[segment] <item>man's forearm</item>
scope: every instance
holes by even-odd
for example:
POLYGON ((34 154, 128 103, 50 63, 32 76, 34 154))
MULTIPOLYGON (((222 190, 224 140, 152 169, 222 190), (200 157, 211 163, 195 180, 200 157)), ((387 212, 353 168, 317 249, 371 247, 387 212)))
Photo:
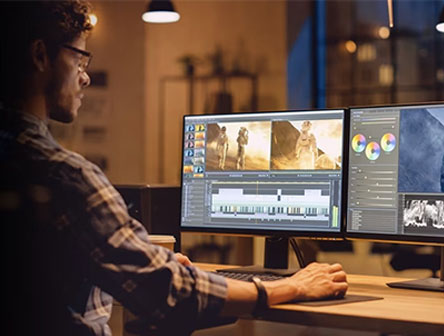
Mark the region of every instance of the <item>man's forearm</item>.
POLYGON ((230 279, 226 279, 227 283, 227 297, 221 313, 222 316, 239 316, 251 313, 255 306, 258 294, 255 286, 252 282, 248 282, 230 279))

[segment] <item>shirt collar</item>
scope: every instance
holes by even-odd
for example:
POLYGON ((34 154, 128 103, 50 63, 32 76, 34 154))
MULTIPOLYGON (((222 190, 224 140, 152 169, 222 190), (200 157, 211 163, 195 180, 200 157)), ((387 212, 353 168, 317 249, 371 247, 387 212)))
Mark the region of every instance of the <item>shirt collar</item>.
POLYGON ((21 112, 22 118, 25 122, 29 124, 29 126, 33 127, 41 134, 46 135, 50 135, 50 133, 48 127, 48 121, 45 121, 32 114, 28 113, 25 113, 21 112))

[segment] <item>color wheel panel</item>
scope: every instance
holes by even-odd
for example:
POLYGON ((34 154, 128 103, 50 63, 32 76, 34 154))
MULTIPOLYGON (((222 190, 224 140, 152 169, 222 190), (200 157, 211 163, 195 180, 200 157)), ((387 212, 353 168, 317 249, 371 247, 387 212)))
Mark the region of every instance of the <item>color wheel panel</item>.
POLYGON ((394 135, 390 133, 386 133, 381 139, 381 148, 386 152, 390 152, 395 148, 396 144, 396 139, 394 135))
POLYGON ((375 160, 379 157, 380 153, 380 146, 375 142, 371 142, 367 145, 366 150, 366 155, 369 160, 375 160))
POLYGON ((359 153, 363 151, 365 151, 364 150, 366 146, 366 140, 365 136, 361 134, 358 134, 354 136, 352 140, 352 147, 354 151, 359 153))

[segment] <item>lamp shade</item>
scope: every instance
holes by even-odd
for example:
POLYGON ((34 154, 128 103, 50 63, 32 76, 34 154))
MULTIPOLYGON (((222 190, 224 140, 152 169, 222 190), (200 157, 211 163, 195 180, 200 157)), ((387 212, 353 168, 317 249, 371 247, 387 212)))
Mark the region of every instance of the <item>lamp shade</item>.
POLYGON ((442 10, 441 11, 441 12, 438 22, 436 26, 436 28, 439 32, 444 33, 444 6, 442 10))
POLYGON ((173 4, 170 0, 153 0, 148 4, 146 12, 142 16, 143 21, 151 23, 169 23, 176 22, 180 19, 180 15, 175 11, 173 4))

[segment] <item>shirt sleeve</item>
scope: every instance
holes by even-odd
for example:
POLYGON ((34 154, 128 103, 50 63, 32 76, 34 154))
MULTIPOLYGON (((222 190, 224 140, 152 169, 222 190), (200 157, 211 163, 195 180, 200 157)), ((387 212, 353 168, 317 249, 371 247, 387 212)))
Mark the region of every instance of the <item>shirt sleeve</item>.
MULTIPOLYGON (((94 284, 111 295, 139 318, 137 323, 133 323, 134 329, 158 328, 167 329, 173 327, 185 331, 192 331, 201 321, 215 319, 220 312, 227 296, 227 285, 225 279, 214 274, 208 273, 193 267, 186 267, 180 264, 170 250, 150 243, 148 233, 141 223, 129 216, 126 206, 122 198, 98 167, 83 159, 83 164, 73 165, 74 171, 69 173, 70 189, 74 192, 71 198, 73 211, 68 214, 70 222, 75 222, 77 240, 90 259, 91 265, 90 275, 94 284), (73 172, 78 178, 71 177, 73 172)), ((73 161, 82 159, 76 156, 73 161)))

